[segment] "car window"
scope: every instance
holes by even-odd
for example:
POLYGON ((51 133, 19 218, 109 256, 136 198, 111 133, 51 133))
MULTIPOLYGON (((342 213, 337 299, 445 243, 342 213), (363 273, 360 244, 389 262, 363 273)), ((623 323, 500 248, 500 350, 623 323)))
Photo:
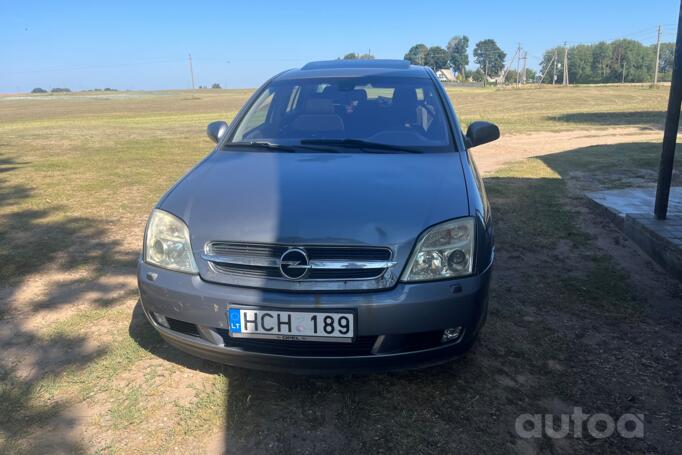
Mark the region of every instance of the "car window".
POLYGON ((287 113, 291 112, 296 109, 299 97, 300 90, 300 86, 294 86, 291 92, 286 110, 287 113))
POLYGON ((344 77, 275 81, 263 91, 242 119, 231 140, 235 142, 258 140, 287 145, 297 144, 306 139, 353 139, 394 145, 443 148, 450 144, 447 119, 440 98, 432 80, 425 78, 378 77, 351 78, 344 77))
POLYGON ((247 115, 241 123, 237 134, 243 135, 254 131, 263 126, 266 121, 269 111, 272 105, 272 102, 275 91, 270 88, 263 93, 252 107, 247 115))

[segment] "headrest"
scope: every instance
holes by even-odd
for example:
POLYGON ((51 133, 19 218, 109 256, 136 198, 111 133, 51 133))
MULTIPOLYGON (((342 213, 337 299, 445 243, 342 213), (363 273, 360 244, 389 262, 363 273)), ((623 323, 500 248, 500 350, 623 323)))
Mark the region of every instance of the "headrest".
POLYGON ((351 92, 352 94, 352 99, 355 100, 362 101, 366 101, 367 99, 367 92, 363 89, 355 89, 351 92))
POLYGON ((397 87, 394 91, 392 99, 393 104, 408 105, 414 105, 416 108, 417 101, 417 97, 416 90, 411 87, 397 87))

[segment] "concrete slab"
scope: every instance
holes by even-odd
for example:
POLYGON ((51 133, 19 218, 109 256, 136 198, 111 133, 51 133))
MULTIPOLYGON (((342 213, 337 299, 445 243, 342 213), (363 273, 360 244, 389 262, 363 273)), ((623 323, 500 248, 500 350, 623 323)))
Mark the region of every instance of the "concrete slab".
POLYGON ((592 202, 593 206, 610 218, 620 229, 654 260, 673 276, 682 280, 682 187, 673 187, 671 190, 668 216, 667 220, 657 220, 653 214, 655 194, 655 188, 630 188, 586 193, 588 200, 592 202))

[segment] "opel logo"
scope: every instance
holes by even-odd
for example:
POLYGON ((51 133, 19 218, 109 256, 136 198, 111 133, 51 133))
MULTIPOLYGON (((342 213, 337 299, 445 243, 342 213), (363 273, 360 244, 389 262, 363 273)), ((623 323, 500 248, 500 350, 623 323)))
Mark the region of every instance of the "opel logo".
POLYGON ((280 259, 280 270, 282 275, 287 278, 294 280, 303 278, 308 272, 310 268, 308 257, 304 250, 296 248, 292 248, 283 253, 280 259))

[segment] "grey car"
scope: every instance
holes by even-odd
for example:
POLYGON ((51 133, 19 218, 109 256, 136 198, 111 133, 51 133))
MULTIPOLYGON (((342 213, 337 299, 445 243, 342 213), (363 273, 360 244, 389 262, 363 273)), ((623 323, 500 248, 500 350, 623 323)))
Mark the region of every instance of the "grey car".
POLYGON ((188 353, 223 363, 250 368, 314 374, 424 367, 449 360, 470 349, 487 317, 489 281, 495 256, 490 209, 482 181, 467 149, 499 138, 499 128, 488 122, 473 122, 464 135, 448 96, 431 69, 395 60, 338 61, 316 62, 276 75, 257 90, 229 125, 221 121, 210 124, 207 132, 217 147, 164 195, 150 215, 137 272, 142 307, 148 320, 167 342, 188 353))

